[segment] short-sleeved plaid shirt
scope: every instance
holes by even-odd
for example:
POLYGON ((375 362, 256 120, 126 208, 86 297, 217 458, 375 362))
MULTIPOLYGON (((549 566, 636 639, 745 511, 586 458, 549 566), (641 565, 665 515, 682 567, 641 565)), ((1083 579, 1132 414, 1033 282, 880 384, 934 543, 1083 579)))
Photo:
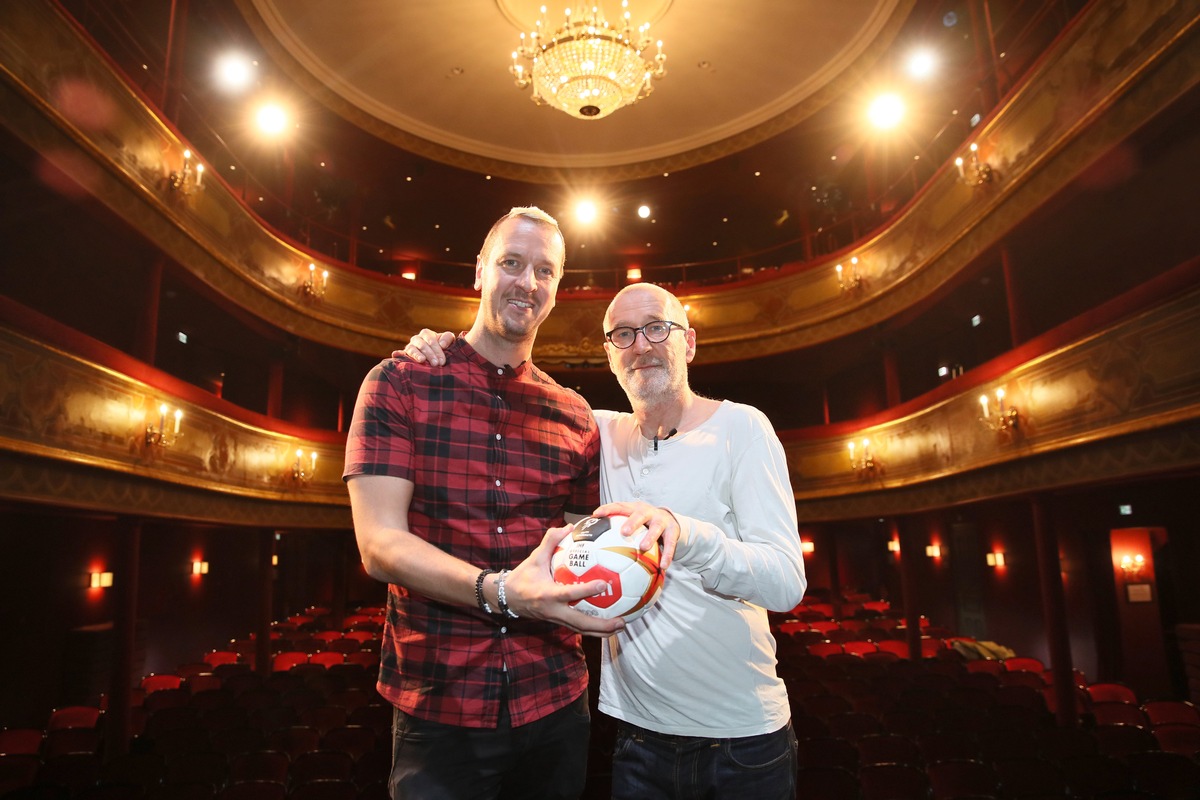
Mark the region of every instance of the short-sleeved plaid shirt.
MULTIPOLYGON (((416 364, 398 352, 371 370, 361 387, 348 437, 344 476, 385 475, 411 480, 416 488, 408 513, 409 530, 443 550, 482 568, 511 568, 523 560, 540 541, 548 527, 562 524, 564 510, 587 515, 598 503, 599 434, 586 401, 527 362, 515 368, 492 365, 460 337, 447 350, 445 367, 416 364)), ((478 609, 432 601, 401 586, 390 585, 378 690, 398 708, 419 718, 465 727, 495 727, 505 685, 513 725, 530 723, 570 703, 586 689, 587 677, 579 636, 565 628, 538 620, 490 618, 478 609)))

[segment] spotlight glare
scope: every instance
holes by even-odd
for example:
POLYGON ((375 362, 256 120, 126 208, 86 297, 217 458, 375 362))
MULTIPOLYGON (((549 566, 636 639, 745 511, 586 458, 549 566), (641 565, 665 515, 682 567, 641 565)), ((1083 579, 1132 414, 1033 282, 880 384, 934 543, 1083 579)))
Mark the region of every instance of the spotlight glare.
POLYGON ((576 218, 580 223, 589 224, 595 221, 597 217, 597 210, 595 204, 591 201, 584 200, 579 202, 576 206, 575 211, 576 218))
POLYGON ((246 55, 239 53, 227 53, 217 58, 214 67, 214 78, 218 87, 224 91, 235 93, 243 91, 250 86, 254 79, 254 64, 246 55))
POLYGON ((256 123, 260 131, 270 136, 279 136, 288 126, 288 116, 283 107, 275 103, 266 103, 257 110, 255 117, 256 123))
POLYGON ((875 98, 868 107, 867 114, 868 118, 873 125, 881 129, 891 129, 896 127, 903 117, 905 109, 902 99, 896 93, 885 93, 875 98))
POLYGON ((651 212, 649 206, 645 205, 640 205, 637 210, 637 213, 640 218, 645 219, 649 217, 651 212))
POLYGON ((927 49, 921 49, 912 53, 908 58, 907 67, 908 74, 912 77, 919 80, 924 80, 929 78, 934 74, 937 64, 936 59, 932 51, 927 49))

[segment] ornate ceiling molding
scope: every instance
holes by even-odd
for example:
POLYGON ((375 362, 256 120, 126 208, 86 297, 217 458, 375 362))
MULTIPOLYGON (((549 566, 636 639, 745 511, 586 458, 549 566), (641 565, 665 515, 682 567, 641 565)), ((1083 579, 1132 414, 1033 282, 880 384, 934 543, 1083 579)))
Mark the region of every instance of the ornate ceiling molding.
MULTIPOLYGON (((1093 4, 1019 90, 975 137, 982 159, 992 165, 995 181, 973 189, 958 182, 953 170, 943 170, 901 217, 842 257, 858 256, 864 285, 851 297, 840 292, 832 261, 786 266, 769 279, 682 293, 705 343, 697 362, 718 363, 809 347, 870 328, 925 300, 1091 163, 1200 81, 1200 47, 1196 46, 1197 11, 1183 2, 1093 4)), ((340 349, 373 354, 390 352, 403 332, 429 327, 440 330, 468 329, 478 305, 473 293, 430 289, 333 263, 322 263, 262 226, 226 184, 211 179, 204 190, 185 197, 169 188, 169 174, 181 168, 184 145, 49 5, 0 3, 0 21, 8 35, 0 55, 0 111, 5 125, 46 158, 84 182, 87 189, 189 271, 237 305, 281 329, 340 349), (55 102, 65 84, 79 80, 104 99, 108 113, 104 121, 74 119, 55 102), (327 294, 317 302, 302 291, 312 261, 331 272, 327 294)), ((608 299, 563 294, 540 332, 534 356, 543 366, 604 364, 599 325, 608 299)))

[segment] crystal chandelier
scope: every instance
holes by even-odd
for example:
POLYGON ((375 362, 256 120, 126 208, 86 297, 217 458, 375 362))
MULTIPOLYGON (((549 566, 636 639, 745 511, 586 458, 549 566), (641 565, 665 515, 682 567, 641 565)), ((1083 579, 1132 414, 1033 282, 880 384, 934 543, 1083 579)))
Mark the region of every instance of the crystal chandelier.
POLYGON ((598 7, 592 7, 590 14, 574 15, 566 8, 564 25, 550 33, 546 20, 546 6, 541 6, 542 18, 530 34, 522 33, 510 69, 520 89, 533 84, 532 98, 536 104, 550 104, 579 119, 599 119, 626 105, 630 105, 649 95, 653 89, 652 81, 665 75, 665 59, 661 41, 657 41, 657 54, 651 58, 642 54, 652 45, 648 22, 635 29, 631 26, 627 0, 622 0, 623 24, 620 28, 610 24, 598 7))

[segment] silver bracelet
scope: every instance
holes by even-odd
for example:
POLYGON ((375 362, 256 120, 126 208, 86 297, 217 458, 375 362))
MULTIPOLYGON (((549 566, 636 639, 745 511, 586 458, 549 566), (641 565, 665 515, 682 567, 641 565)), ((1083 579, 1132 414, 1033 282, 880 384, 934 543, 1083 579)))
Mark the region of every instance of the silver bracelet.
POLYGON ((510 571, 506 569, 500 571, 498 575, 497 587, 498 593, 498 604, 501 613, 508 618, 513 619, 519 618, 519 615, 509 608, 506 601, 505 586, 505 580, 510 571))

